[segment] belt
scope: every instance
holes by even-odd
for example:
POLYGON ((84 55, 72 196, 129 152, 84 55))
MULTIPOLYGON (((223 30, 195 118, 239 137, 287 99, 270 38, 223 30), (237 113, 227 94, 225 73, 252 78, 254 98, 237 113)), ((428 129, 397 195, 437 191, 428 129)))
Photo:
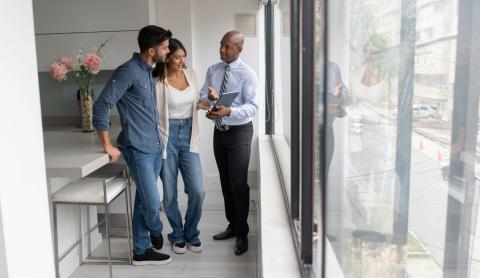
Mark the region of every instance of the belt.
POLYGON ((214 128, 218 131, 222 132, 227 131, 231 131, 244 128, 252 125, 252 123, 251 121, 245 124, 239 125, 223 125, 217 126, 214 128))

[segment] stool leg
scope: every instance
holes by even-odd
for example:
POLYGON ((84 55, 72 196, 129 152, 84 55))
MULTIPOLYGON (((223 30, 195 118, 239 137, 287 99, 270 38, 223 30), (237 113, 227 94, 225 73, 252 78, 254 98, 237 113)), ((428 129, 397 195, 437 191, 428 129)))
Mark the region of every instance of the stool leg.
MULTIPOLYGON (((130 211, 128 215, 130 218, 130 222, 129 220, 130 226, 130 231, 132 235, 133 233, 132 229, 133 217, 133 213, 132 194, 132 183, 133 185, 132 179, 132 175, 131 177, 130 172, 131 171, 127 171, 128 175, 128 188, 127 186, 128 192, 128 201, 130 209, 130 211)), ((130 257, 131 255, 133 260, 133 248, 134 247, 130 246, 130 257)), ((126 169, 128 170, 128 168, 126 169)), ((131 261, 130 263, 132 263, 131 261)), ((132 240, 133 242, 133 239, 132 240)))
POLYGON ((57 206, 54 202, 53 205, 53 212, 54 232, 54 256, 55 266, 56 278, 60 278, 59 267, 58 245, 58 234, 57 227, 58 229, 57 218, 57 206))
POLYGON ((129 185, 127 183, 127 187, 125 191, 126 211, 127 237, 129 249, 128 253, 129 257, 129 263, 132 264, 132 252, 131 233, 131 218, 130 214, 131 208, 129 202, 128 203, 129 197, 129 188, 128 190, 129 185))
POLYGON ((90 232, 91 228, 90 221, 90 206, 88 205, 86 206, 87 220, 87 239, 88 257, 91 257, 91 236, 90 232))
POLYGON ((78 247, 79 257, 79 265, 81 266, 83 263, 83 243, 82 224, 82 218, 81 205, 79 205, 77 209, 78 209, 77 215, 78 221, 78 223, 77 232, 79 236, 79 243, 78 247))
POLYGON ((106 186, 104 183, 105 203, 104 201, 105 211, 105 220, 107 238, 108 254, 109 273, 111 278, 113 277, 112 270, 112 261, 111 246, 110 236, 111 238, 110 230, 109 211, 109 206, 107 202, 106 201, 106 186))

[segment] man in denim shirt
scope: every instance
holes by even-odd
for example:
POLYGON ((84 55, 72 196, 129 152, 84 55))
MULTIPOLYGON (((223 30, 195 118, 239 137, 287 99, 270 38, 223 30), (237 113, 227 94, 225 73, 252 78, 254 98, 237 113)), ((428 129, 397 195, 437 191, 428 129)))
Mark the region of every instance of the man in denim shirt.
POLYGON ((162 163, 162 151, 164 147, 158 125, 158 114, 155 102, 155 82, 152 76, 152 66, 159 62, 163 62, 169 51, 169 40, 172 36, 171 32, 157 26, 150 25, 141 29, 138 36, 138 42, 140 49, 140 53, 134 53, 131 59, 116 69, 94 106, 93 123, 103 144, 105 152, 110 156, 112 162, 117 161, 122 155, 131 171, 137 188, 135 199, 133 221, 134 265, 163 265, 171 262, 170 256, 154 251, 161 249, 163 245, 162 229, 163 225, 160 219, 160 198, 157 186, 157 179, 159 175, 162 163), (109 134, 109 114, 114 105, 117 105, 121 120, 122 130, 117 140, 117 148, 111 144, 109 134))

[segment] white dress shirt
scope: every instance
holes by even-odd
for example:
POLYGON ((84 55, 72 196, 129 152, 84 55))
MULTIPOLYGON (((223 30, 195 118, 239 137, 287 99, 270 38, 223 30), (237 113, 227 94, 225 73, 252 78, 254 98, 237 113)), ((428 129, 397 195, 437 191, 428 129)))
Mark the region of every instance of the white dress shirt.
MULTIPOLYGON (((222 118, 222 123, 231 126, 241 125, 250 122, 256 114, 258 110, 258 82, 256 74, 252 69, 239 58, 230 64, 230 71, 228 80, 226 87, 225 92, 234 92, 238 91, 239 95, 235 99, 230 107, 231 108, 231 112, 230 116, 222 118)), ((207 72, 205 82, 199 94, 201 100, 208 100, 208 87, 211 86, 219 93, 222 84, 226 69, 225 67, 226 63, 225 62, 221 62, 209 67, 207 72)))

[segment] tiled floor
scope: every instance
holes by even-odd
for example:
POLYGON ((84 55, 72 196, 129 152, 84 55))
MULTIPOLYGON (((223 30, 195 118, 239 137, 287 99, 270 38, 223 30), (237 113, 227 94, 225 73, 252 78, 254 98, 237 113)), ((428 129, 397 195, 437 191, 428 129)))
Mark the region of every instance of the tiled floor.
MULTIPOLYGON (((114 277, 118 278, 127 277, 137 277, 188 278, 192 277, 205 278, 255 278, 257 271, 257 240, 256 213, 252 209, 249 216, 250 231, 249 240, 249 251, 241 256, 235 256, 234 251, 235 239, 217 242, 212 239, 213 235, 225 229, 227 224, 223 209, 223 200, 220 190, 207 188, 207 192, 202 219, 200 224, 201 238, 204 252, 197 254, 188 251, 183 255, 172 254, 169 243, 165 244, 162 251, 171 255, 173 262, 165 266, 148 266, 138 267, 127 265, 114 265, 113 270, 114 277)), ((83 265, 70 277, 75 278, 85 278, 108 277, 108 267, 104 265, 83 265)), ((128 248, 126 239, 112 239, 112 251, 114 256, 126 257, 128 248)), ((105 253, 105 242, 94 251, 94 255, 101 255, 105 253)), ((165 225, 164 236, 169 232, 170 228, 165 216, 162 211, 162 220, 165 225)), ((183 195, 180 200, 181 210, 185 212, 185 198, 183 195)), ((254 208, 253 201, 251 208, 254 208)))

